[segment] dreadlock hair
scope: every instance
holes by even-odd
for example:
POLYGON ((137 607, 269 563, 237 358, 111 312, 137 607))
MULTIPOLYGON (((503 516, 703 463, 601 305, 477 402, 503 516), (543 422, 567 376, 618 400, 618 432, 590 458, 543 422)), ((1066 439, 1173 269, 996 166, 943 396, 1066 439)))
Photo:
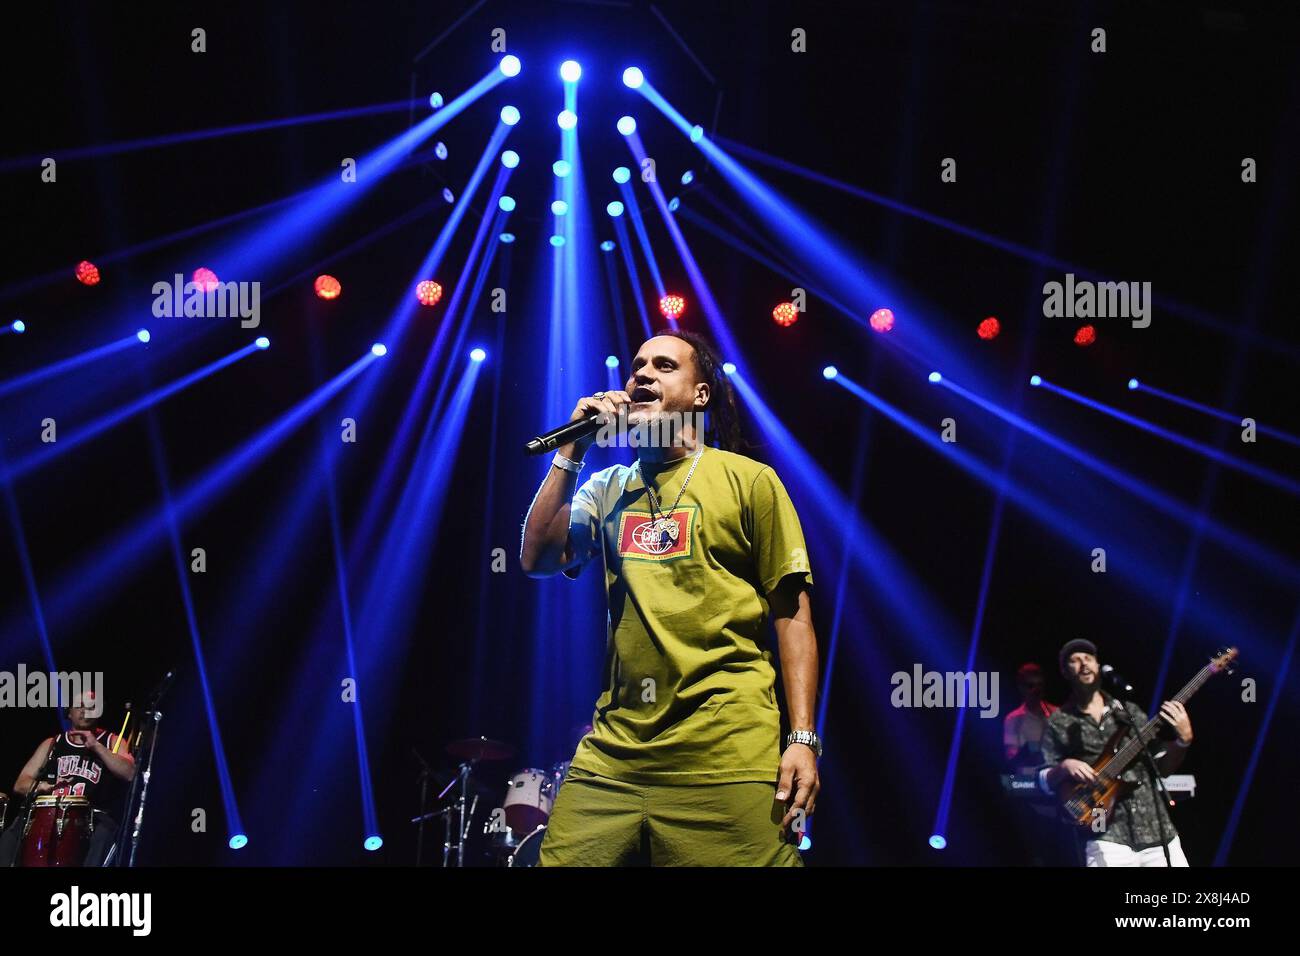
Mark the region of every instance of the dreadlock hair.
POLYGON ((750 446, 741 433, 738 413, 733 390, 722 368, 722 362, 714 349, 707 339, 697 333, 680 329, 665 329, 655 332, 656 336, 674 336, 686 342, 693 348, 693 355, 700 381, 706 382, 710 389, 710 398, 705 408, 709 415, 704 438, 707 444, 712 444, 724 450, 738 453, 750 446))

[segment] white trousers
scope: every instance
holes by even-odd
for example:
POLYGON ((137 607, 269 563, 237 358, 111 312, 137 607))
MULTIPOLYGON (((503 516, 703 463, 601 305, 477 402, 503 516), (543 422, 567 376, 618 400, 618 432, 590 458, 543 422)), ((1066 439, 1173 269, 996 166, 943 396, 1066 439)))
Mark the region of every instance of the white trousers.
MULTIPOLYGON (((1109 841, 1097 840, 1089 840, 1085 846, 1085 866, 1090 867, 1166 867, 1164 848, 1157 846, 1141 850, 1135 850, 1125 845, 1109 841)), ((1181 847, 1180 838, 1176 836, 1168 845, 1170 860, 1173 867, 1188 867, 1189 865, 1181 847)))

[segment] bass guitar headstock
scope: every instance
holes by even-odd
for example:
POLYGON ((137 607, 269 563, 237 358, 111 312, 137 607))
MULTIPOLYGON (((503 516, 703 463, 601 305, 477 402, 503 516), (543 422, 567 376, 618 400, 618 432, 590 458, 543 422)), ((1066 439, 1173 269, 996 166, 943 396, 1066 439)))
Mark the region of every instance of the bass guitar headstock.
POLYGON ((1224 673, 1231 674, 1233 671, 1233 665, 1237 658, 1239 653, 1238 649, 1234 647, 1224 649, 1220 649, 1210 662, 1211 671, 1216 674, 1224 673))

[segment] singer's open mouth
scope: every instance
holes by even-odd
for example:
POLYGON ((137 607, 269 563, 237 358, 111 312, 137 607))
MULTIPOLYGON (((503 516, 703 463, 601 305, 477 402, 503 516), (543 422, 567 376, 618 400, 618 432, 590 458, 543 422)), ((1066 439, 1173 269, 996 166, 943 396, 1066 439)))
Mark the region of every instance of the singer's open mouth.
POLYGON ((632 400, 631 404, 636 405, 649 404, 658 400, 659 396, 649 389, 643 387, 639 387, 635 389, 630 397, 632 400))

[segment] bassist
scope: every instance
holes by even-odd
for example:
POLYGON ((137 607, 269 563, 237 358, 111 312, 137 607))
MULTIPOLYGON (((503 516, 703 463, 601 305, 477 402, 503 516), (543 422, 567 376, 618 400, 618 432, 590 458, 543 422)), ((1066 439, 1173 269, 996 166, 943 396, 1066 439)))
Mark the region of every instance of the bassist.
MULTIPOLYGON (((1041 744, 1046 765, 1039 773, 1040 784, 1051 794, 1068 784, 1092 783, 1097 779, 1093 767, 1113 735, 1127 724, 1139 728, 1147 724, 1148 717, 1135 703, 1123 703, 1100 690, 1101 673, 1095 644, 1076 638, 1062 647, 1058 659, 1062 675, 1070 686, 1070 699, 1049 718, 1041 744)), ((1089 828, 1083 854, 1086 867, 1188 865, 1165 802, 1144 760, 1137 759, 1122 773, 1121 780, 1136 787, 1118 799, 1112 813, 1089 828)), ((1161 776, 1173 773, 1181 764, 1194 736, 1185 705, 1175 700, 1162 704, 1161 717, 1172 741, 1153 740, 1149 746, 1161 776)))

